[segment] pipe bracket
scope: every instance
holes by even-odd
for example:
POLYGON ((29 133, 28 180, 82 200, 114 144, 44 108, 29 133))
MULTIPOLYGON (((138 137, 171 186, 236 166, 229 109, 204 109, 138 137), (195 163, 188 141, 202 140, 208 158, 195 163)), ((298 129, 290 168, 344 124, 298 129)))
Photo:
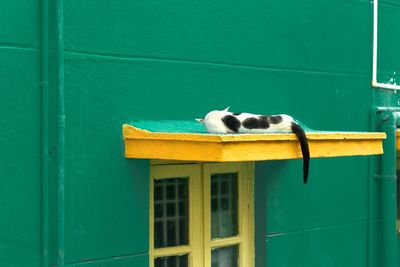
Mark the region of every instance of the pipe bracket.
POLYGON ((65 115, 58 115, 57 118, 57 127, 60 128, 65 128, 65 124, 66 118, 65 120, 65 115))

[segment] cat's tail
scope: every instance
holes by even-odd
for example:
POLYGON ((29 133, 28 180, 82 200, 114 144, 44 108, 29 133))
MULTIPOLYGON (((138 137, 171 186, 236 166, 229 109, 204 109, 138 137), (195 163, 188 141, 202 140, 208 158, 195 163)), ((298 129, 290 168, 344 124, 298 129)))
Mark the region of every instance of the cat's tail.
POLYGON ((291 127, 292 132, 296 135, 300 143, 302 153, 303 157, 303 182, 307 184, 308 178, 309 168, 309 164, 310 156, 308 143, 306 135, 303 129, 300 125, 295 122, 292 122, 291 127))

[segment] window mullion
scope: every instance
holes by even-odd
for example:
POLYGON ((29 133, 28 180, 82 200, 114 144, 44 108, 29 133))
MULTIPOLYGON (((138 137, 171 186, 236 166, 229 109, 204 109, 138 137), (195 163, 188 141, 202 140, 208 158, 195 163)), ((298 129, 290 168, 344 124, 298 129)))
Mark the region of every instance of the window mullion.
POLYGON ((203 204, 202 199, 203 195, 202 172, 201 164, 197 164, 196 173, 193 175, 189 185, 191 194, 190 199, 190 211, 191 209, 189 226, 190 232, 190 241, 192 249, 192 253, 189 266, 192 267, 203 267, 203 257, 204 259, 203 250, 203 204))

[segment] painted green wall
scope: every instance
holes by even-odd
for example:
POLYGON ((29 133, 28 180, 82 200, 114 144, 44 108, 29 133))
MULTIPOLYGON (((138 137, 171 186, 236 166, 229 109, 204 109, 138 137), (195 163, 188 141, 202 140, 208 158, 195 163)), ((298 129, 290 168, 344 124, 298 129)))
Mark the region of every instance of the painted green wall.
POLYGON ((40 265, 41 257, 40 246, 41 242, 40 221, 41 178, 40 143, 40 112, 41 102, 39 86, 40 80, 40 30, 39 1, 19 0, 1 0, 0 5, 0 121, 0 242, 0 266, 18 266, 35 267, 40 265))
MULTIPOLYGON (((372 5, 368 0, 280 1, 203 1, 165 0, 71 1, 64 2, 66 122, 66 244, 65 255, 68 266, 147 266, 148 236, 148 160, 126 160, 123 156, 121 125, 135 119, 190 119, 200 117, 210 110, 231 106, 232 110, 259 113, 288 113, 314 129, 365 131, 371 129, 369 115, 375 98, 371 88, 372 5)), ((301 183, 301 160, 257 163, 256 187, 257 265, 270 267, 291 266, 379 266, 379 241, 376 230, 371 236, 367 229, 379 229, 379 211, 372 200, 378 199, 378 184, 370 179, 371 158, 315 159, 311 161, 310 183, 306 186, 301 183)), ((41 227, 40 94, 40 1, 2 0, 0 5, 0 110, 2 115, 0 126, 2 149, 0 153, 0 210, 3 215, 0 219, 0 266, 40 266, 41 227)), ((381 5, 379 78, 383 83, 399 77, 400 5, 395 1, 386 1, 381 5)), ((55 264, 55 201, 56 197, 55 156, 57 152, 55 137, 55 114, 54 7, 50 6, 50 52, 50 242, 51 262, 55 264)), ((394 94, 386 100, 391 105, 398 106, 398 96, 394 94)))

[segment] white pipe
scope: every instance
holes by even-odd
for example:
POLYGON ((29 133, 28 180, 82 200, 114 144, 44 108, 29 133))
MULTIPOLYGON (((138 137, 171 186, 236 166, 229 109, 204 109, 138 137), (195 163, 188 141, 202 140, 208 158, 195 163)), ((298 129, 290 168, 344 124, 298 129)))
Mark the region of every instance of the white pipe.
POLYGON ((389 89, 396 90, 400 90, 400 85, 387 84, 383 83, 379 83, 377 80, 377 63, 378 43, 378 0, 374 0, 373 11, 373 60, 372 81, 372 87, 389 89))

